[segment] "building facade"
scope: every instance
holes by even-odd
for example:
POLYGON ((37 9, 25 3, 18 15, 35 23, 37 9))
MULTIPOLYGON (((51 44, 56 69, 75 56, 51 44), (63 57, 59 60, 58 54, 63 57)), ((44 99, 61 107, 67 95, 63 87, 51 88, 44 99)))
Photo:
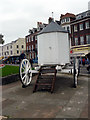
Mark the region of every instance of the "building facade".
POLYGON ((90 10, 89 10, 87 11, 86 11, 77 15, 76 14, 76 19, 71 22, 71 44, 72 48, 71 46, 72 56, 74 54, 78 54, 78 56, 81 56, 81 53, 83 57, 84 56, 90 52, 90 10))
POLYGON ((20 55, 22 52, 23 50, 23 52, 26 51, 26 45, 25 38, 18 38, 18 39, 12 42, 13 55, 14 56, 20 56, 20 55))
POLYGON ((37 44, 37 34, 45 27, 46 27, 47 24, 45 24, 41 22, 37 22, 37 28, 30 29, 29 32, 29 36, 28 34, 25 38, 26 44, 26 53, 28 57, 28 59, 30 59, 37 60, 38 58, 37 44))
POLYGON ((38 31, 36 29, 35 31, 31 31, 31 33, 25 37, 26 43, 26 53, 28 57, 28 59, 32 59, 30 58, 35 59, 37 59, 37 37, 38 31))
POLYGON ((66 13, 65 15, 61 14, 60 19, 60 24, 67 32, 68 30, 68 35, 69 45, 71 49, 71 36, 70 38, 71 34, 71 24, 70 26, 71 22, 71 21, 75 20, 75 15, 71 13, 66 13))
POLYGON ((25 38, 18 38, 17 40, 13 41, 12 42, 2 46, 0 49, 2 49, 1 56, 3 58, 8 59, 9 63, 13 62, 11 61, 13 60, 14 62, 17 58, 17 56, 19 60, 19 57, 22 51, 26 51, 26 45, 25 38))
POLYGON ((2 59, 2 46, 0 46, 0 59, 2 59))
POLYGON ((61 14, 60 18, 61 26, 70 33, 71 33, 71 26, 70 25, 71 21, 75 20, 75 15, 71 13, 66 13, 65 15, 61 14))

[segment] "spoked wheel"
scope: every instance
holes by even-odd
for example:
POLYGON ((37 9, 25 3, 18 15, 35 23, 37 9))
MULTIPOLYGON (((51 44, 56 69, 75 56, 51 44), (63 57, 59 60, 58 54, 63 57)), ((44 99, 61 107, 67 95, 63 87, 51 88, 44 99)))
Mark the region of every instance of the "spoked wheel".
POLYGON ((21 87, 28 87, 26 86, 30 85, 32 79, 31 66, 29 60, 25 59, 23 59, 20 64, 19 72, 21 83, 22 81, 23 86, 21 87))

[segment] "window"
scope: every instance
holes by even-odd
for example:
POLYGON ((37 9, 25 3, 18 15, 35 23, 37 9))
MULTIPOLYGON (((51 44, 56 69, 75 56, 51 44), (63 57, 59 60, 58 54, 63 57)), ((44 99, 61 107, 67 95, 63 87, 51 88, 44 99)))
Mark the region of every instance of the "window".
POLYGON ((27 49, 28 51, 28 47, 27 45, 27 49))
POLYGON ((12 56, 12 52, 11 50, 11 54, 12 56))
POLYGON ((35 36, 35 40, 37 40, 37 36, 35 36))
POLYGON ((28 36, 27 38, 27 44, 28 42, 28 36))
POLYGON ((80 44, 83 45, 84 43, 84 37, 82 35, 80 38, 80 44))
POLYGON ((32 53, 32 57, 34 60, 34 53, 32 53))
POLYGON ((30 36, 29 38, 29 43, 30 41, 30 36))
POLYGON ((66 22, 69 22, 69 18, 66 18, 66 22))
POLYGON ((8 47, 7 45, 7 49, 8 51, 8 47))
POLYGON ((7 52, 7 55, 9 55, 9 52, 7 52))
POLYGON ((22 48, 24 48, 24 45, 22 45, 22 48))
POLYGON ((68 25, 67 28, 68 33, 70 30, 68 25))
POLYGON ((31 46, 29 46, 29 50, 31 51, 31 46))
POLYGON ((35 46, 36 50, 37 48, 37 43, 35 46))
POLYGON ((78 45, 78 39, 79 38, 75 37, 75 45, 78 45))
POLYGON ((31 52, 30 54, 30 60, 31 58, 31 52))
POLYGON ((90 44, 90 35, 86 35, 86 43, 89 44, 90 44))
POLYGON ((32 46, 32 51, 33 49, 33 44, 32 46))
POLYGON ((89 27, 89 22, 85 22, 85 28, 88 29, 89 27))
POLYGON ((17 50, 17 54, 19 54, 19 50, 17 50))
POLYGON ((12 45, 10 47, 12 50, 12 45))
POLYGON ((33 35, 31 38, 31 41, 33 41, 33 35))
POLYGON ((19 48, 18 44, 17 47, 18 48, 19 48))
POLYGON ((78 31, 77 30, 77 25, 74 25, 74 32, 78 31))
POLYGON ((83 30, 83 24, 80 24, 79 26, 80 30, 83 30))
POLYGON ((65 21, 65 19, 62 19, 62 23, 66 22, 65 21))

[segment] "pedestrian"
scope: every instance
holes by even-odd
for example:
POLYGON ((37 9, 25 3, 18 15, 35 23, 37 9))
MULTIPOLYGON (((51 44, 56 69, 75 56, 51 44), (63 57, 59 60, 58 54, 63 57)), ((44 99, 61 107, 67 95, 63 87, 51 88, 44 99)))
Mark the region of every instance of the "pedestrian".
POLYGON ((30 62, 32 68, 33 66, 33 61, 31 57, 30 62))
POLYGON ((25 55, 23 51, 22 52, 20 55, 20 63, 24 58, 25 60, 25 55))
POLYGON ((82 61, 83 67, 85 64, 85 58, 83 58, 82 61))
POLYGON ((87 57, 87 64, 89 64, 89 59, 87 57))

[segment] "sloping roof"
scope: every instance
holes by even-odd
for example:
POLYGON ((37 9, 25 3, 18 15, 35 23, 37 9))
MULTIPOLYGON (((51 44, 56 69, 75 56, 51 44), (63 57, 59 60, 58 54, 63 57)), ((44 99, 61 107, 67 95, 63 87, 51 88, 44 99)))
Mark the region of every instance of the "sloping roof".
POLYGON ((45 27, 42 31, 37 34, 39 34, 52 32, 63 32, 67 33, 67 31, 55 22, 53 21, 45 27))
POLYGON ((75 15, 71 13, 66 13, 65 15, 61 15, 61 19, 69 17, 74 18, 75 18, 75 15))

